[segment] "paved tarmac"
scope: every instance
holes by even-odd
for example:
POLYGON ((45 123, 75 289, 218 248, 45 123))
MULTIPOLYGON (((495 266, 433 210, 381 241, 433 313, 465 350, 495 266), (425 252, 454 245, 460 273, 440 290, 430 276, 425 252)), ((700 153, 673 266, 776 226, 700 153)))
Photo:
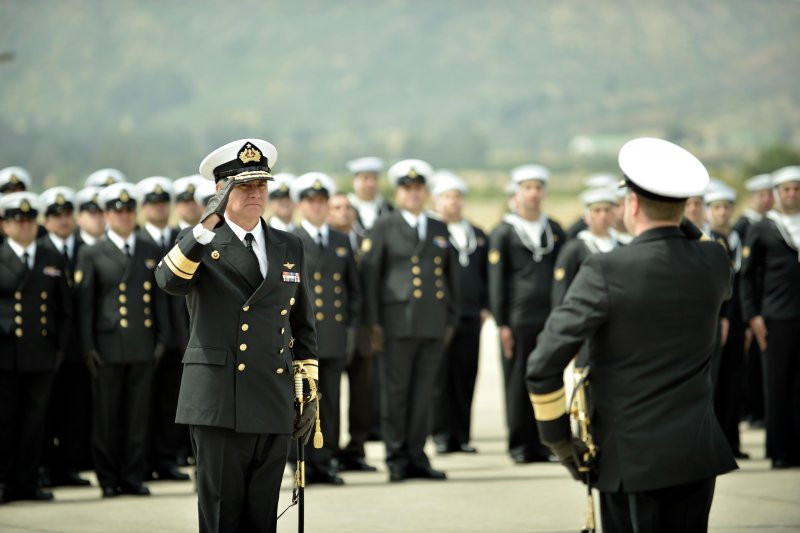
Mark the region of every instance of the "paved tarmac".
MULTIPOLYGON (((502 382, 497 352, 496 330, 490 322, 483 330, 481 363, 473 414, 473 442, 480 453, 439 456, 429 449, 434 466, 448 472, 448 481, 408 481, 398 484, 388 484, 381 443, 368 444, 368 460, 380 468, 378 473, 344 473, 345 487, 312 486, 306 489, 306 532, 351 532, 579 532, 586 507, 585 490, 558 464, 513 465, 505 452, 504 411, 502 405, 502 382)), ((56 501, 51 503, 17 502, 0 507, 0 533, 60 532, 101 533, 150 532, 191 532, 197 530, 196 501, 192 483, 151 482, 152 497, 124 497, 102 501, 98 487, 55 489, 56 501)), ((755 459, 740 462, 741 470, 718 478, 709 530, 723 532, 771 532, 800 531, 800 469, 773 471, 763 456, 764 432, 742 427, 743 448, 755 459)), ((279 533, 296 532, 297 512, 292 508, 278 522, 279 533)), ((280 503, 281 510, 288 504, 293 480, 287 468, 280 503)), ((342 392, 346 395, 346 378, 342 392)))

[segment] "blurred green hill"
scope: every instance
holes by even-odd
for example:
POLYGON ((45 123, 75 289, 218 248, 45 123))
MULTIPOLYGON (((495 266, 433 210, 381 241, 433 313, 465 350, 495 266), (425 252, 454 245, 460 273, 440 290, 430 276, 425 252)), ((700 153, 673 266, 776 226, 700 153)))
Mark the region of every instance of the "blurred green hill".
POLYGON ((156 1, 0 0, 0 52, 13 52, 13 61, 0 63, 0 166, 16 164, 30 168, 38 182, 77 183, 96 167, 117 166, 135 180, 156 173, 175 177, 193 173, 203 155, 221 143, 250 135, 270 139, 279 148, 278 170, 301 172, 314 169, 337 173, 349 157, 372 154, 389 158, 422 157, 443 168, 504 169, 527 160, 540 160, 562 169, 604 165, 622 138, 649 133, 677 140, 720 164, 737 160, 770 143, 800 144, 800 2, 792 0, 568 1, 514 1, 480 2, 476 0, 382 1, 156 1))

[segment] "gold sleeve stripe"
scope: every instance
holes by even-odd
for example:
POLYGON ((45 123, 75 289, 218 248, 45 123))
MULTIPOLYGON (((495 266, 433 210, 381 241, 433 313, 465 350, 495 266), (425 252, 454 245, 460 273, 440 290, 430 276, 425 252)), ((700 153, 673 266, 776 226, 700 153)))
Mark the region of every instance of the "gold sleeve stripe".
POLYGON ((195 273, 199 265, 199 262, 191 261, 181 252, 180 248, 176 244, 167 255, 168 258, 176 268, 187 274, 192 275, 195 273))
POLYGON ((173 263, 168 254, 167 256, 164 257, 163 262, 175 275, 181 278, 189 280, 193 278, 193 275, 185 273, 176 267, 173 263))
POLYGON ((564 387, 554 392, 545 394, 530 394, 530 398, 534 411, 536 419, 540 421, 549 421, 557 419, 566 413, 566 402, 564 387))

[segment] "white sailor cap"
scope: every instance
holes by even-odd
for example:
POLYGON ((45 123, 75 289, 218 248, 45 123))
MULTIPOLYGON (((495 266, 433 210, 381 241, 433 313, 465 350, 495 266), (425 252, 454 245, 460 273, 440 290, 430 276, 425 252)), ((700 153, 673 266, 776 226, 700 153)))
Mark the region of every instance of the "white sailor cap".
POLYGON ((542 165, 532 164, 527 164, 516 167, 511 170, 511 175, 512 181, 518 184, 530 180, 537 180, 545 184, 549 181, 550 174, 548 169, 542 165))
POLYGON ((58 186, 46 190, 39 195, 39 204, 45 211, 45 215, 59 214, 66 211, 75 211, 75 191, 68 187, 58 186))
POLYGON ((249 139, 242 139, 228 143, 216 149, 204 158, 200 164, 199 171, 204 178, 216 182, 221 179, 232 178, 238 182, 257 180, 272 180, 271 170, 277 162, 277 150, 271 143, 260 139, 251 138, 249 139))
POLYGON ((388 169, 387 174, 389 180, 393 187, 415 183, 425 184, 427 180, 431 179, 433 174, 433 169, 430 164, 422 160, 416 159, 407 159, 396 162, 388 169))
POLYGON ((290 185, 290 195, 293 202, 298 203, 303 199, 318 196, 323 196, 327 198, 336 193, 336 187, 332 179, 326 174, 319 172, 308 172, 297 177, 290 185))
POLYGON ((450 170, 442 169, 435 172, 432 178, 431 191, 433 196, 439 196, 445 192, 454 190, 462 194, 466 194, 468 190, 467 186, 461 178, 450 170))
POLYGON ((194 194, 198 186, 205 181, 201 175, 197 174, 179 178, 173 182, 172 187, 176 202, 187 201, 194 201, 194 194))
POLYGON ((746 180, 744 184, 745 188, 748 192, 755 192, 764 190, 768 190, 772 189, 772 174, 758 174, 746 180))
POLYGON ((732 188, 720 180, 712 178, 703 196, 704 204, 711 204, 712 202, 723 201, 734 203, 736 200, 736 191, 732 188))
POLYGON ((206 206, 208 202, 216 193, 216 186, 214 182, 205 179, 195 188, 194 197, 195 202, 204 207, 206 206))
POLYGON ((135 209, 140 199, 138 190, 135 184, 125 182, 118 182, 101 189, 98 195, 98 199, 101 207, 105 210, 121 210, 125 208, 135 209))
POLYGON ((99 193, 102 189, 99 187, 89 186, 79 190, 76 194, 75 200, 79 211, 101 212, 104 210, 99 201, 99 193))
POLYGON ((36 194, 28 191, 19 191, 2 195, 0 199, 0 216, 7 220, 20 220, 35 219, 40 209, 39 199, 36 194))
POLYGON ((370 172, 378 173, 382 171, 384 167, 384 163, 382 159, 370 156, 368 157, 362 157, 348 161, 346 165, 349 171, 354 175, 361 173, 370 172))
POLYGON ((31 178, 29 172, 24 168, 17 166, 11 166, 0 170, 0 192, 5 192, 11 190, 18 190, 21 186, 23 191, 30 189, 31 183, 31 178))
POLYGON ((116 183, 125 181, 126 179, 125 175, 119 170, 111 168, 104 168, 91 173, 87 178, 85 182, 85 186, 103 187, 116 183))
POLYGON ((607 187, 596 188, 588 189, 582 192, 580 196, 581 200, 585 206, 588 206, 599 203, 608 203, 612 205, 617 205, 617 190, 607 187))
POLYGON ((610 173, 596 173, 588 176, 584 181, 585 189, 598 189, 602 188, 613 189, 617 188, 621 180, 620 177, 610 173))
POLYGON ((152 203, 157 203, 170 202, 173 194, 173 183, 169 178, 161 176, 152 176, 143 179, 136 184, 139 196, 143 204, 152 203))
POLYGON ((779 185, 790 182, 800 182, 800 166, 787 166, 772 172, 772 181, 773 187, 777 187, 779 185))
POLYGON ((512 181, 512 182, 507 183, 504 188, 504 191, 507 196, 511 196, 515 195, 518 191, 519 187, 518 183, 512 181))
POLYGON ((691 196, 702 196, 709 182, 709 175, 703 164, 693 155, 682 147, 665 140, 654 138, 638 138, 627 142, 619 151, 618 162, 627 184, 633 191, 657 200, 671 202, 683 201, 691 196))
POLYGON ((289 197, 290 186, 297 177, 293 174, 284 172, 273 175, 274 183, 269 188, 269 199, 276 199, 289 197))

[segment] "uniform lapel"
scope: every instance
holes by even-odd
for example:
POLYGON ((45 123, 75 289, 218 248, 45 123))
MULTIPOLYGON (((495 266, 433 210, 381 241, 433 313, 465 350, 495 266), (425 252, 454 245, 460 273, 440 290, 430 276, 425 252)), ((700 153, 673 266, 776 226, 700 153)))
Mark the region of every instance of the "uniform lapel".
POLYGON ((11 272, 15 279, 19 280, 17 287, 22 283, 22 278, 26 276, 25 268, 21 260, 16 256, 7 241, 2 243, 2 254, 0 254, 2 258, 2 264, 11 272))
MULTIPOLYGON (((425 215, 426 219, 426 234, 424 239, 420 240, 417 244, 414 249, 414 255, 419 256, 428 244, 432 242, 433 235, 432 234, 432 229, 431 218, 425 215)), ((418 228, 412 228, 406 223, 405 225, 411 229, 413 239, 414 233, 418 233, 418 228)))
POLYGON ((232 266, 250 286, 252 290, 256 289, 262 281, 260 270, 253 262, 249 252, 227 223, 215 231, 216 235, 212 244, 219 247, 221 258, 232 266))
POLYGON ((126 270, 129 262, 125 256, 124 252, 115 245, 107 235, 105 238, 97 243, 98 246, 104 246, 107 254, 120 268, 126 270))
MULTIPOLYGON (((268 266, 267 275, 248 301, 248 305, 257 301, 265 296, 282 282, 282 271, 299 271, 300 264, 293 265, 291 269, 285 266, 286 261, 286 244, 283 240, 279 240, 278 234, 270 229, 262 220, 262 225, 265 235, 267 262, 268 266)), ((297 263, 299 258, 290 258, 291 262, 297 263)))
POLYGON ((314 239, 301 224, 296 230, 296 234, 300 237, 303 243, 306 255, 308 258, 307 263, 307 267, 309 271, 313 269, 310 266, 316 267, 320 260, 320 252, 319 247, 314 239))

